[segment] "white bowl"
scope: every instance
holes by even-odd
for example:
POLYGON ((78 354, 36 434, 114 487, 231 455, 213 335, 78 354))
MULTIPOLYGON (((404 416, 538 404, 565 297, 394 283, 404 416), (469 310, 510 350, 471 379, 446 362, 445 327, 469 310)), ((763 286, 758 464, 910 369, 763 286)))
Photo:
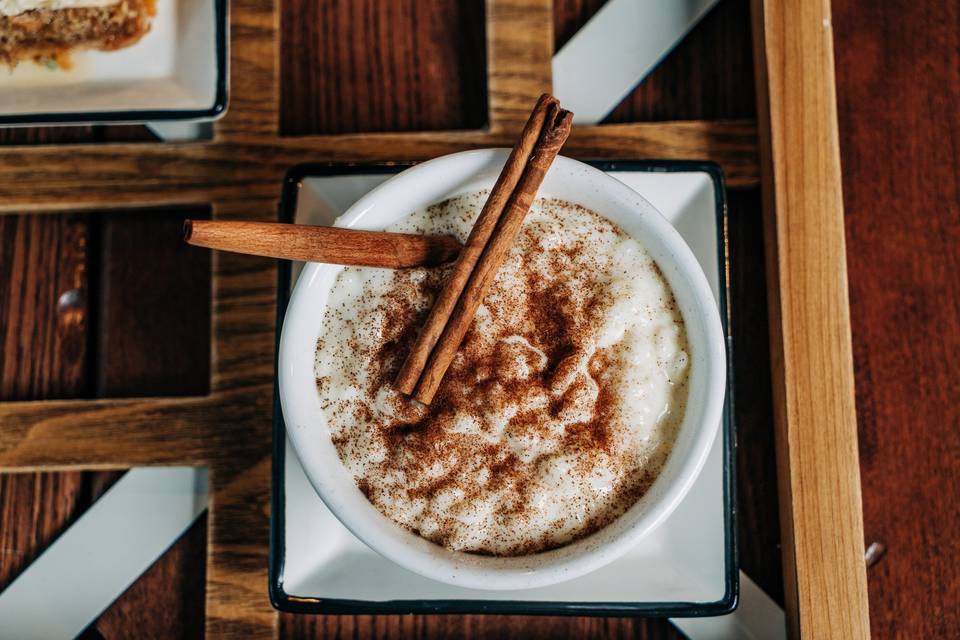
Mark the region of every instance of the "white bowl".
MULTIPOLYGON (((520 589, 546 586, 582 575, 615 560, 665 519, 680 502, 699 474, 720 424, 726 379, 725 346, 718 310, 706 278, 690 249, 670 224, 639 194, 601 171, 571 159, 558 156, 537 195, 562 199, 582 205, 613 221, 641 242, 657 263, 671 287, 685 322, 691 357, 687 410, 672 452, 657 480, 643 497, 615 522, 585 538, 549 552, 512 558, 489 557, 448 550, 407 531, 381 514, 363 495, 339 459, 323 417, 314 374, 315 343, 323 330, 323 309, 340 266, 311 263, 302 272, 291 296, 281 335, 278 372, 281 402, 288 435, 314 488, 334 515, 360 540, 394 562, 421 575, 453 585, 479 589, 520 589)), ((458 194, 492 187, 508 151, 489 149, 443 156, 404 171, 367 194, 338 219, 338 226, 380 230, 414 211, 458 194)))
POLYGON ((65 124, 108 122, 206 121, 220 117, 226 110, 228 75, 228 0, 158 0, 150 31, 139 41, 128 47, 114 51, 79 50, 71 54, 74 66, 71 70, 49 69, 25 60, 12 70, 0 65, 0 125, 65 124))

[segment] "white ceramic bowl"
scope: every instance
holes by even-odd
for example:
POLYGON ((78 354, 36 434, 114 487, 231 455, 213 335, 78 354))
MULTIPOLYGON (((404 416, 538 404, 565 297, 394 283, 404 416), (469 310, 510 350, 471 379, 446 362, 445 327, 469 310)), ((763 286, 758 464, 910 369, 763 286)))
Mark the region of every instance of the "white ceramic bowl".
MULTIPOLYGON (((373 549, 407 569, 442 582, 477 589, 522 589, 549 585, 585 574, 616 559, 666 518, 680 502, 699 474, 720 424, 725 385, 725 345, 718 310, 707 281, 694 256, 675 229, 641 195, 594 167, 558 156, 539 191, 540 196, 555 197, 583 205, 614 222, 642 243, 657 263, 671 287, 684 319, 691 356, 687 410, 672 452, 658 479, 641 499, 614 523, 581 540, 549 552, 513 558, 497 558, 451 551, 411 533, 386 518, 365 498, 339 459, 323 416, 313 370, 316 340, 323 331, 323 311, 331 287, 341 267, 311 263, 301 273, 290 300, 279 346, 279 383, 283 414, 289 436, 309 479, 331 512, 355 535, 373 549)), ((508 152, 490 149, 459 153, 434 159, 402 172, 361 198, 338 221, 339 226, 363 229, 381 229, 420 208, 458 194, 492 187, 508 152)))

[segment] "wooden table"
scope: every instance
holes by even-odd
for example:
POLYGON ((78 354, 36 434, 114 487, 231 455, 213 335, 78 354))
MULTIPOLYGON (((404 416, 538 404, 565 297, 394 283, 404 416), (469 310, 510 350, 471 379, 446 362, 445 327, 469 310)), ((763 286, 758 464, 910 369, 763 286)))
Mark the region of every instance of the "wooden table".
MULTIPOLYGON (((960 145, 960 17, 955 6, 930 10, 904 1, 867 7, 849 0, 833 1, 843 163, 866 536, 886 549, 869 572, 872 625, 876 636, 948 637, 960 633, 960 546, 953 534, 960 526, 960 420, 956 399, 960 391, 950 356, 960 355, 959 149, 960 145)), ((38 217, 0 217, 0 399, 206 394, 209 385, 210 255, 181 246, 176 233, 183 209, 132 213, 81 212, 38 217)), ((482 3, 447 0, 368 0, 354 5, 285 0, 282 23, 281 130, 287 134, 475 128, 486 122, 482 3)), ((779 602, 783 598, 772 421, 766 293, 759 195, 756 186, 730 192, 733 309, 736 348, 739 518, 742 568, 779 602)), ((686 119, 751 119, 755 115, 748 1, 723 0, 665 62, 612 113, 609 122, 686 119)), ((620 619, 405 616, 283 616, 278 616, 282 637, 447 635, 497 638, 519 628, 536 637, 680 637, 665 620, 620 619)), ((202 635, 206 522, 203 518, 85 632, 88 637, 143 635, 190 637, 202 635)), ((119 476, 116 472, 72 471, 0 475, 0 589, 119 476)), ((87 128, 0 131, 0 143, 23 143, 150 140, 143 127, 87 128)), ((601 4, 603 0, 558 0, 554 6, 556 43, 563 44, 601 4)), ((263 434, 269 438, 269 413, 263 411, 263 434)))

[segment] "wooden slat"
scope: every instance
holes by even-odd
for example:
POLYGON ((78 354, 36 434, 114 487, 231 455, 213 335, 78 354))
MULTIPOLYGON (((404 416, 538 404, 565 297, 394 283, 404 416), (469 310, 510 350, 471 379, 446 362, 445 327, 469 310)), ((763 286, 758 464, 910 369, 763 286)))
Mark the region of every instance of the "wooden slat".
POLYGON ((207 208, 183 209, 106 213, 93 217, 97 236, 98 260, 98 302, 96 348, 97 373, 95 395, 101 397, 204 395, 209 391, 210 374, 211 298, 211 252, 190 247, 182 241, 183 218, 208 218, 207 208))
POLYGON ((487 0, 487 53, 490 129, 494 132, 508 131, 515 134, 521 129, 539 95, 552 89, 551 70, 553 47, 552 16, 552 0, 487 0))
POLYGON ((207 571, 206 618, 207 638, 261 638, 268 640, 277 637, 277 613, 270 605, 266 593, 269 544, 269 491, 271 480, 270 425, 264 420, 259 450, 218 462, 211 479, 214 487, 211 503, 209 554, 207 571))
MULTIPOLYGON (((263 453, 269 444, 269 418, 272 414, 272 390, 276 280, 275 260, 232 254, 214 254, 213 269, 216 286, 212 318, 214 352, 211 361, 211 397, 112 399, 82 401, 0 402, 0 469, 54 467, 58 468, 89 467, 123 468, 140 464, 191 464, 215 466, 239 457, 263 453), (254 425, 265 430, 260 437, 251 437, 249 431, 254 425)), ((248 202, 216 207, 213 216, 228 219, 260 217, 261 212, 273 210, 273 202, 250 198, 248 202)))
POLYGON ((868 570, 871 630, 877 638, 946 638, 960 635, 960 400, 960 377, 955 366, 960 349, 960 80, 960 3, 923 4, 902 0, 865 4, 853 0, 833 0, 841 155, 843 166, 851 316, 856 381, 866 544, 878 543, 887 549, 868 570))
POLYGON ((0 218, 0 351, 0 399, 7 401, 24 399, 77 397, 86 395, 90 388, 87 373, 89 359, 87 339, 88 331, 88 235, 86 218, 78 215, 45 218, 14 216, 0 218))
POLYGON ((34 127, 27 128, 11 127, 0 127, 0 146, 9 145, 58 144, 78 143, 135 142, 156 141, 156 137, 143 125, 120 125, 96 126, 82 125, 84 126, 34 127))
POLYGON ((595 640, 608 639, 679 640, 686 638, 667 619, 623 618, 585 618, 481 615, 331 616, 306 616, 295 614, 280 614, 279 637, 289 640, 308 640, 326 638, 376 638, 380 640, 395 640, 441 638, 524 638, 540 640, 595 640))
MULTIPOLYGON (((0 381, 0 399, 84 396, 92 392, 98 358, 87 347, 89 335, 97 332, 97 314, 88 312, 97 306, 97 286, 87 286, 98 271, 98 244, 88 228, 92 216, 71 214, 52 216, 9 216, 0 220, 0 281, 6 284, 0 290, 0 333, 17 340, 4 342, 0 354, 5 374, 0 381)), ((121 471, 46 471, 0 474, 0 591, 5 587, 122 475, 121 471)), ((175 637, 196 636, 203 628, 203 591, 205 527, 193 527, 191 535, 183 538, 101 616, 87 635, 107 632, 110 638, 119 629, 150 628, 154 633, 175 637), (171 577, 181 580, 180 588, 172 588, 171 577)), ((122 273, 158 276, 163 264, 140 263, 122 273)), ((152 359, 154 375, 163 374, 165 362, 152 359)), ((111 304, 124 306, 121 298, 111 304)), ((111 366, 113 375, 121 373, 111 366)))
POLYGON ((279 123, 279 79, 278 68, 279 52, 278 31, 279 25, 278 0, 230 0, 228 4, 230 17, 229 52, 230 81, 227 112, 214 126, 214 143, 229 135, 242 134, 269 138, 277 135, 279 123))
POLYGON ((764 327, 768 326, 762 211, 758 190, 728 192, 728 227, 730 262, 729 270, 735 381, 734 405, 737 436, 737 521, 739 533, 739 558, 741 569, 772 598, 783 605, 783 572, 780 556, 781 538, 777 519, 778 503, 773 425, 769 339, 764 327))
POLYGON ((767 240, 771 349, 785 577, 785 604, 793 636, 869 638, 869 630, 848 298, 830 5, 828 0, 754 0, 755 45, 767 240))
MULTIPOLYGON (((158 145, 14 147, 0 150, 0 212, 16 212, 27 206, 53 211, 82 207, 127 207, 131 205, 162 205, 241 201, 253 197, 277 199, 282 175, 290 166, 307 161, 418 161, 460 150, 512 144, 514 133, 475 132, 430 132, 407 134, 374 134, 321 137, 286 137, 266 142, 255 136, 236 137, 218 144, 168 144, 158 145)), ((756 129, 752 121, 681 121, 575 128, 563 153, 572 157, 621 159, 658 158, 692 158, 717 161, 725 168, 731 186, 757 185, 756 129)))
POLYGON ((281 83, 280 102, 281 134, 286 135, 328 134, 385 131, 421 131, 435 129, 479 129, 487 124, 484 0, 368 0, 340 3, 318 2, 311 0, 287 0, 281 4, 281 83))

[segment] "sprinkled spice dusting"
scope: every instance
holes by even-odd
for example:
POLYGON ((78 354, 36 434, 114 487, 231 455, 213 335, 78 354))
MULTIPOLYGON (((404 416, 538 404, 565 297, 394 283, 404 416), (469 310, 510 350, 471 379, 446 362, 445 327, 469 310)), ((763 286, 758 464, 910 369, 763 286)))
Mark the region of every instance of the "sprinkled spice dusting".
MULTIPOLYGON (((345 268, 335 282, 323 319, 322 337, 318 340, 315 370, 324 413, 341 459, 369 500, 388 518, 427 539, 455 550, 501 556, 530 554, 562 546, 602 528, 620 516, 648 490, 668 456, 683 416, 689 363, 683 321, 665 279, 644 249, 616 226, 583 207, 559 200, 536 200, 517 241, 480 309, 432 404, 424 408, 390 387, 450 268, 393 270, 345 268)), ((478 191, 420 210, 389 228, 394 231, 452 234, 464 241, 487 195, 478 191)))

